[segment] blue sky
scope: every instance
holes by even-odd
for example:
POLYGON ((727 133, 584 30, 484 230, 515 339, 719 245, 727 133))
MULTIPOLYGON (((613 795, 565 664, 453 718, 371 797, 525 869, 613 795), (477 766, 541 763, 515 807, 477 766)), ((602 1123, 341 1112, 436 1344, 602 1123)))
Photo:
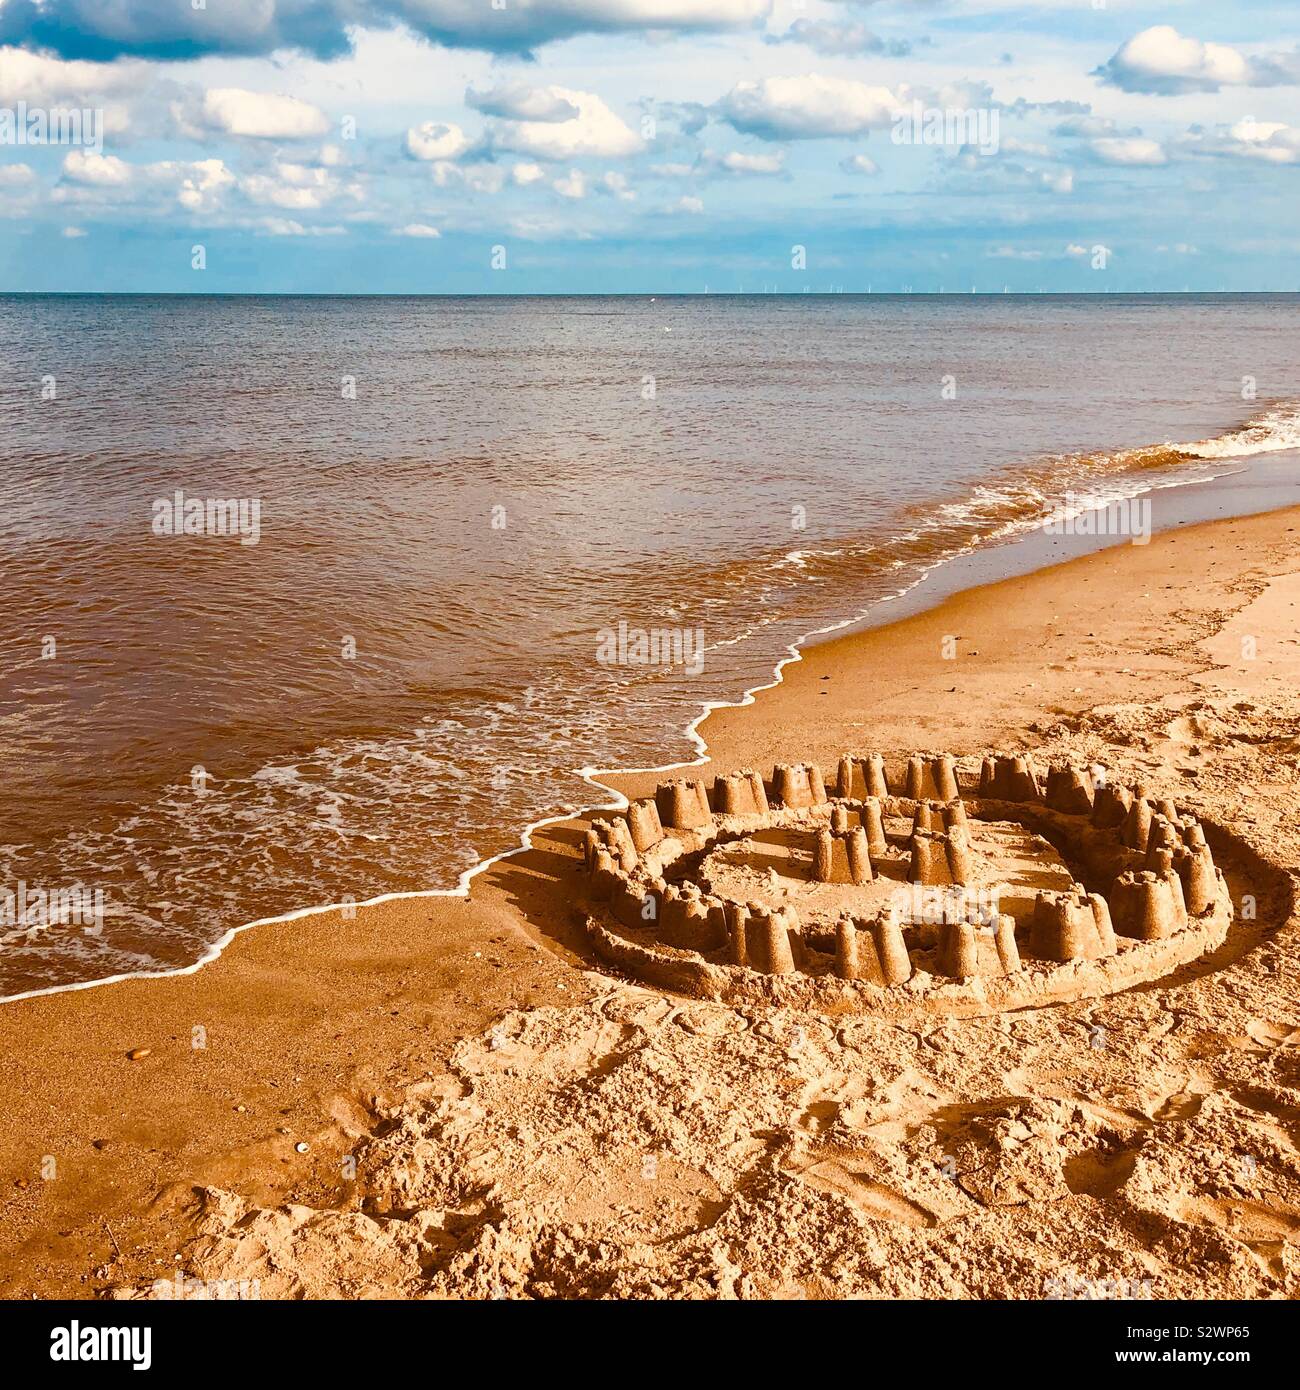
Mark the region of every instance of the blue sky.
POLYGON ((1145 4, 1122 0, 866 0, 7 0, 0 0, 0 116, 64 107, 103 112, 103 146, 0 143, 0 289, 19 290, 402 292, 999 291, 1300 290, 1300 14, 1293 3, 1145 4))

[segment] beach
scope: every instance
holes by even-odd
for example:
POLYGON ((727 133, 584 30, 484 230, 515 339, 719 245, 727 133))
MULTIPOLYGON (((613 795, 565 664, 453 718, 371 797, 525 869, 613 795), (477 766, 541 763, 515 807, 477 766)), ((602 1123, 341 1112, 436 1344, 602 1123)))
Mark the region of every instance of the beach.
MULTIPOLYGON (((1294 1297, 1300 1284, 1300 1019, 1295 896, 1300 584, 1300 508, 1188 526, 952 595, 928 610, 808 646, 775 686, 700 723, 710 775, 808 758, 833 768, 841 751, 1032 752, 1039 761, 1100 761, 1234 832, 1255 856, 1235 864, 1228 884, 1255 904, 1221 949, 1167 978, 1101 999, 917 1026, 685 1000, 599 970, 581 933, 583 819, 539 827, 529 847, 474 876, 468 896, 410 897, 251 929, 197 971, 13 1001, 1 1008, 0 1296, 159 1297, 162 1285, 252 1289, 272 1297, 1108 1297, 1294 1297)), ((599 779, 629 799, 650 794, 664 773, 628 773, 599 779)))

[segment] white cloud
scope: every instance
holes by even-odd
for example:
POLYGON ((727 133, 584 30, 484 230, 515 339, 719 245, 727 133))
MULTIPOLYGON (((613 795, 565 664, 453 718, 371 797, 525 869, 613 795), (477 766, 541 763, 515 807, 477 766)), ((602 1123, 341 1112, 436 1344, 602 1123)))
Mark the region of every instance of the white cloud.
POLYGON ((799 17, 783 35, 768 37, 767 42, 772 43, 794 42, 804 44, 823 56, 856 56, 868 53, 899 57, 910 53, 911 45, 905 41, 883 39, 858 22, 839 23, 831 20, 814 20, 799 17))
POLYGON ((0 165, 0 188, 14 188, 32 184, 35 180, 35 175, 31 167, 24 163, 0 165))
POLYGON ((76 226, 70 225, 63 227, 61 235, 66 239, 81 239, 87 236, 85 230, 76 226))
POLYGON ((62 167, 64 176, 77 183, 102 187, 119 187, 131 182, 133 167, 114 155, 102 155, 73 149, 65 157, 62 167))
POLYGON ((902 102, 889 89, 848 79, 809 74, 797 77, 776 77, 741 81, 716 104, 719 114, 737 129, 771 140, 859 135, 871 129, 887 127, 902 102))
POLYGON ((584 156, 614 158, 639 153, 645 143, 595 94, 554 86, 541 89, 548 99, 565 101, 579 113, 567 119, 525 120, 502 120, 491 124, 486 135, 493 148, 560 162, 584 156))
POLYGON ((1046 191, 1055 193, 1066 194, 1072 193, 1074 189, 1074 172, 1069 168, 1061 170, 1050 170, 1038 171, 1037 176, 1040 187, 1046 191))
POLYGON ((1195 130, 1178 140, 1176 147, 1181 152, 1204 157, 1238 159, 1274 164, 1288 165, 1300 163, 1300 129, 1276 122, 1260 122, 1246 118, 1225 129, 1221 127, 1212 132, 1195 130))
POLYGON ((576 169, 571 169, 568 175, 553 181, 552 186, 557 193, 566 198, 575 199, 583 199, 587 193, 587 183, 584 174, 576 169))
POLYGON ((879 173, 879 166, 867 154, 857 153, 847 157, 840 162, 839 167, 845 173, 859 175, 873 176, 879 173))
POLYGON ((987 252, 988 258, 1024 261, 1037 261, 1043 259, 1044 253, 1038 250, 1023 250, 1004 245, 987 252))
POLYGON ((139 96, 148 84, 148 68, 137 62, 96 63, 80 61, 64 61, 13 48, 0 48, 0 105, 12 107, 22 100, 30 106, 45 108, 68 107, 104 110, 104 131, 120 135, 131 126, 130 101, 139 96))
POLYGON ((718 167, 730 173, 761 175, 775 175, 783 172, 785 156, 784 151, 767 154, 749 154, 741 152, 730 152, 720 155, 713 155, 712 160, 718 167))
POLYGON ((1048 146, 1041 143, 1023 141, 1015 137, 1002 137, 999 141, 999 152, 1003 154, 1016 154, 1029 157, 1045 159, 1052 159, 1052 153, 1048 146))
POLYGON ((701 215, 704 211, 704 203, 699 197, 687 195, 681 198, 674 204, 671 210, 692 215, 701 215))
POLYGON ((514 183, 519 186, 528 186, 545 178, 545 172, 541 165, 534 162, 519 162, 514 165, 511 171, 511 177, 514 183))
POLYGON ((432 173, 435 183, 440 187, 460 185, 472 191, 493 194, 498 193, 505 184, 506 173, 503 167, 490 163, 457 164, 450 161, 438 161, 433 164, 432 173))
POLYGON ((453 160, 459 157, 470 145, 461 127, 453 123, 441 123, 429 121, 417 127, 408 130, 405 139, 406 151, 415 159, 428 161, 453 160))
POLYGON ((1152 139, 1136 137, 1103 137, 1088 141, 1088 147, 1102 163, 1121 166, 1158 166, 1168 163, 1166 151, 1160 143, 1152 139))
POLYGON ((328 169, 318 166, 309 166, 281 161, 274 165, 273 172, 248 175, 240 180, 240 191, 253 202, 275 206, 289 211, 307 211, 320 209, 344 191, 335 175, 328 169))
POLYGON ((574 119, 580 115, 580 110, 576 103, 555 87, 530 87, 522 83, 499 86, 487 92, 479 92, 470 87, 465 94, 466 105, 487 115, 516 120, 550 122, 574 119))
POLYGON ((330 236, 346 234, 346 229, 340 226, 305 226, 296 220, 276 217, 266 217, 259 220, 253 225, 266 234, 273 236, 330 236))
POLYGON ((235 185, 235 176, 220 159, 210 159, 187 164, 157 166, 177 173, 179 184, 176 195, 178 203, 189 212, 209 212, 221 201, 226 191, 235 185))
POLYGON ((636 194, 631 190, 626 176, 617 171, 608 171, 601 176, 599 186, 600 190, 613 196, 621 201, 634 201, 636 194))
POLYGON ((1095 74, 1107 83, 1129 92, 1173 95, 1191 92, 1215 92, 1227 85, 1267 86, 1300 83, 1300 54, 1277 54, 1260 57, 1248 56, 1227 45, 1208 43, 1183 35, 1168 24, 1148 28, 1129 39, 1095 74))
POLYGON ((427 224, 419 223, 411 223, 395 230, 396 235, 409 238, 420 239, 436 239, 441 237, 439 230, 427 224))
POLYGON ((314 105, 291 96, 255 92, 237 88, 220 88, 207 90, 202 101, 202 121, 208 128, 239 137, 277 139, 318 138, 329 129, 329 121, 324 112, 314 105))

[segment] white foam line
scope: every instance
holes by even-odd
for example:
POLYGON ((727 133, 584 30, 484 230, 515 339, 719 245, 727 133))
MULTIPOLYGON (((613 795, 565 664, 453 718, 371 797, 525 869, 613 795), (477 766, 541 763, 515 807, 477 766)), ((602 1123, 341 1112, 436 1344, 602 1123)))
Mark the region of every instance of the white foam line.
MULTIPOLYGON (((686 727, 685 734, 694 743, 698 756, 693 759, 646 767, 584 768, 572 772, 590 785, 611 793, 615 800, 540 819, 524 827, 518 845, 478 862, 460 874, 455 887, 387 893, 359 902, 334 903, 298 909, 288 913, 257 919, 230 929, 190 965, 162 971, 135 971, 28 991, 0 998, 0 1006, 38 997, 93 988, 134 979, 163 979, 194 974, 217 958, 238 935, 253 928, 289 922, 334 911, 372 907, 394 901, 439 898, 468 898, 472 879, 497 863, 533 848, 531 835, 537 830, 604 810, 623 810, 630 804, 626 796, 599 780, 601 776, 624 776, 673 771, 708 764, 707 744, 697 729, 714 710, 752 705, 757 694, 781 685, 785 666, 803 660, 802 648, 812 639, 855 626, 883 604, 902 598, 919 586, 934 571, 977 550, 994 538, 1001 539, 1014 532, 1001 529, 924 567, 909 585, 873 600, 856 615, 804 634, 786 646, 787 654, 774 665, 772 680, 746 689, 739 700, 703 701, 701 711, 686 727)), ((1246 466, 1192 479, 1155 483, 1142 490, 1147 492, 1202 483, 1246 471, 1246 466)), ((1022 526, 1025 534, 1042 526, 1046 518, 1039 518, 1022 526)))

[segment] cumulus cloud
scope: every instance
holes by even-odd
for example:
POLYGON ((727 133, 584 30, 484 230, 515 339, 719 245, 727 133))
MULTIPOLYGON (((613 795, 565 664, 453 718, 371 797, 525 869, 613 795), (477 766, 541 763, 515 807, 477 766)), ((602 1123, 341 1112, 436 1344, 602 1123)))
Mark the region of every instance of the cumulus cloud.
POLYGON ((484 138, 492 148, 560 162, 581 157, 617 158, 641 152, 645 142, 595 94, 553 86, 540 90, 546 99, 563 101, 575 109, 576 115, 560 120, 553 115, 544 120, 510 119, 491 122, 484 138))
POLYGON ((74 225, 68 225, 63 228, 61 234, 66 239, 80 239, 85 238, 87 234, 84 229, 74 225))
POLYGON ((473 192, 492 194, 500 192, 506 181, 506 172, 503 167, 489 162, 480 162, 459 164, 451 161, 437 161, 432 166, 432 175, 435 183, 440 187, 461 186, 473 192))
POLYGON ((747 175, 777 175, 784 171, 785 151, 762 154, 755 154, 733 151, 720 154, 710 150, 701 158, 705 168, 711 168, 725 173, 747 175))
MULTIPOLYGON (((132 126, 132 103, 148 85, 147 69, 140 63, 124 62, 106 65, 79 61, 64 61, 12 48, 0 48, 0 106, 13 107, 24 101, 31 107, 97 109, 104 110, 104 128, 107 133, 121 135, 132 126)), ((0 16, 5 10, 0 0, 0 16)))
POLYGON ((841 161, 839 167, 841 171, 849 174, 873 176, 879 173, 879 166, 866 154, 858 153, 849 156, 841 161))
POLYGON ((1250 57, 1227 45, 1208 43, 1183 35, 1170 25, 1157 25, 1134 35, 1094 74, 1107 83, 1128 92, 1171 95, 1193 92, 1216 92, 1227 85, 1254 86, 1286 85, 1300 82, 1300 53, 1250 57))
POLYGON ((580 116, 580 108, 556 87, 532 87, 518 83, 496 87, 486 93, 467 88, 465 99, 467 105, 487 115, 525 121, 567 121, 580 116))
POLYGON ((1019 249, 1004 245, 996 248, 986 253, 989 258, 1023 261, 1038 261, 1043 259, 1044 254, 1041 250, 1019 249))
POLYGON ((1134 137, 1103 137, 1088 141, 1088 148, 1097 159, 1106 164, 1121 166, 1157 166, 1166 164, 1168 159, 1165 149, 1159 142, 1148 138, 1134 137))
POLYGON ((1177 141, 1178 152, 1208 158, 1237 159, 1282 165, 1300 164, 1300 128, 1277 122, 1261 122, 1246 118, 1229 127, 1208 131, 1194 129, 1177 141))
POLYGON ((736 129, 769 140, 796 139, 859 135, 871 129, 890 125, 893 114, 903 103, 889 89, 848 79, 809 74, 804 76, 741 81, 717 103, 716 112, 736 129))
POLYGON ((579 170, 573 169, 565 176, 554 180, 552 186, 557 193, 566 198, 573 199, 583 199, 587 193, 587 183, 585 175, 579 170))
POLYGON ((346 229, 340 226, 325 226, 317 225, 307 226, 295 220, 277 217, 260 218, 253 224, 256 230, 270 236, 331 236, 345 234, 346 229))
POLYGON ((329 129, 329 120, 323 111, 311 104, 291 96, 257 92, 236 88, 209 89, 203 96, 200 114, 201 123, 209 129, 237 137, 264 139, 295 139, 319 137, 329 129))
POLYGON ((696 196, 688 195, 680 198, 673 206, 671 211, 692 215, 701 215, 704 211, 703 200, 696 196))
POLYGON ((441 123, 430 121, 408 130, 405 139, 406 151, 415 159, 427 161, 454 160, 464 153, 470 143, 461 127, 453 123, 441 123))
POLYGON ((522 54, 547 43, 576 35, 655 31, 694 32, 747 27, 768 16, 773 0, 516 0, 499 10, 481 0, 224 0, 196 10, 190 0, 131 0, 130 4, 105 0, 6 0, 0 7, 0 41, 46 50, 61 57, 105 61, 124 55, 179 62, 211 54, 260 55, 293 48, 327 60, 352 51, 352 29, 384 29, 400 25, 443 46, 522 54))
POLYGON ((239 189, 250 201, 293 211, 319 210, 346 191, 335 174, 329 168, 278 161, 270 172, 252 174, 240 179, 239 189))
POLYGON ((795 20, 783 34, 767 36, 765 41, 770 44, 797 43, 807 46, 822 56, 856 56, 870 54, 902 57, 911 52, 911 44, 904 41, 883 39, 860 23, 802 19, 795 20))
POLYGON ((427 224, 419 223, 410 223, 395 230, 395 235, 408 238, 421 239, 438 239, 441 235, 438 229, 427 224))
POLYGON ((530 161, 516 163, 511 170, 511 177, 514 183, 519 186, 528 186, 544 179, 546 173, 540 164, 530 161))
POLYGON ((103 187, 120 187, 129 183, 133 173, 132 167, 116 156, 99 154, 73 149, 65 156, 62 167, 64 176, 77 183, 103 187))

